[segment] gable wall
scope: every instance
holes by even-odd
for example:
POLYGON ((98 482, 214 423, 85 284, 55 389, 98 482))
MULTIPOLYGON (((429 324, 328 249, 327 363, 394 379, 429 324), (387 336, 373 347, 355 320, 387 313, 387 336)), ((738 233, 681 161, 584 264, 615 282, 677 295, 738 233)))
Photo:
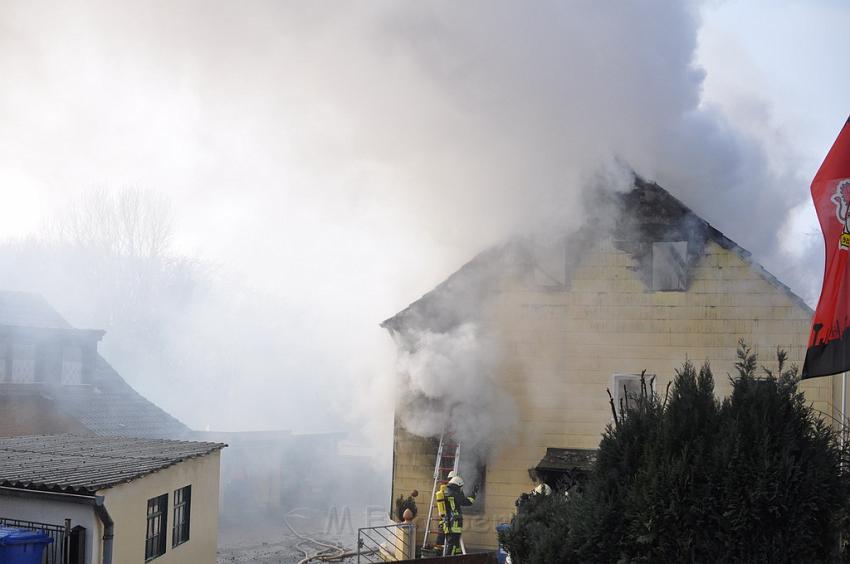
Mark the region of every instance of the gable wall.
POLYGON ((158 564, 215 563, 218 535, 219 487, 220 450, 207 455, 185 460, 174 465, 132 481, 98 492, 105 497, 104 503, 114 522, 113 562, 117 564, 144 564, 147 517, 147 500, 168 493, 167 537, 165 554, 152 560, 158 564), (190 539, 176 547, 172 546, 172 530, 174 515, 174 490, 191 484, 190 539))
MULTIPOLYGON (((572 275, 571 287, 565 291, 540 291, 519 286, 506 288, 496 296, 494 313, 503 351, 501 381, 517 404, 521 422, 517 435, 487 466, 486 511, 484 517, 467 519, 466 545, 495 547, 495 524, 509 520, 517 497, 532 487, 527 471, 541 459, 547 447, 572 448, 596 448, 611 414, 606 388, 610 387, 613 373, 640 373, 657 374, 657 388, 661 393, 686 358, 698 365, 710 359, 719 397, 731 390, 725 374, 733 372, 737 342, 741 337, 759 354, 760 362, 773 367, 777 345, 788 351, 790 362, 802 366, 811 314, 781 289, 773 285, 735 253, 709 241, 704 256, 692 271, 691 287, 685 292, 650 292, 636 275, 633 258, 608 243, 602 243, 586 255, 572 275)), ((416 488, 420 490, 419 531, 423 526, 431 490, 434 459, 433 444, 398 430, 395 439, 393 499, 416 488)), ((833 377, 806 380, 801 387, 815 408, 827 413, 833 413, 833 377)))

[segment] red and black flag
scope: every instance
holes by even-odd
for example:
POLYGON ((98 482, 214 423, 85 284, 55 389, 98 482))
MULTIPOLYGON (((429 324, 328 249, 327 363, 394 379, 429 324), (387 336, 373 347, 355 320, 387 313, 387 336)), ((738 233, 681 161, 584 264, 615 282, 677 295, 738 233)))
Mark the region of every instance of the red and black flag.
POLYGON ((802 377, 807 378, 834 374, 850 370, 850 271, 848 267, 848 254, 850 250, 850 226, 848 214, 850 207, 850 119, 848 119, 817 173, 811 185, 811 192, 825 241, 826 258, 822 291, 813 320, 802 377))

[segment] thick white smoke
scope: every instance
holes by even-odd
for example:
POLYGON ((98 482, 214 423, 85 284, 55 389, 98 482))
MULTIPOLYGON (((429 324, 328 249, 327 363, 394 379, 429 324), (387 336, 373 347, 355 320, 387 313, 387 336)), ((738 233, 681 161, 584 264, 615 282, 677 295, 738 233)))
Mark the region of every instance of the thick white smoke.
MULTIPOLYGON (((581 197, 586 188, 599 186, 587 179, 601 169, 621 170, 611 162, 623 163, 644 177, 658 182, 773 268, 782 266, 783 255, 775 243, 791 208, 807 197, 797 178, 787 170, 769 166, 766 149, 715 109, 701 104, 700 91, 705 72, 693 62, 699 24, 698 3, 658 1, 631 5, 584 2, 535 4, 533 10, 507 3, 464 4, 462 8, 441 10, 428 3, 398 10, 389 32, 403 61, 425 71, 425 88, 436 90, 411 117, 420 143, 427 149, 427 158, 411 157, 404 170, 431 181, 426 204, 449 209, 441 221, 461 220, 463 232, 509 235, 531 232, 553 240, 578 228, 582 222, 581 197)), ((479 396, 480 383, 492 384, 491 356, 482 349, 477 374, 467 341, 471 318, 462 318, 434 333, 429 329, 400 346, 400 420, 412 433, 439 436, 441 422, 450 417, 452 426, 478 431, 475 442, 492 445, 509 423, 496 417, 503 412, 500 394, 479 396), (480 437, 480 412, 490 413, 492 435, 480 437), (472 386, 447 385, 446 374, 467 377, 472 386), (469 407, 451 411, 453 404, 469 407)), ((424 310, 421 316, 435 315, 435 320, 416 320, 411 331, 433 326, 446 311, 424 310)), ((463 294, 485 291, 474 278, 463 294)), ((622 189, 622 177, 609 176, 610 188, 622 189)), ((398 100, 385 100, 383 106, 392 116, 398 100)), ((468 304, 449 304, 450 311, 463 311, 468 304)), ((477 331, 487 333, 488 327, 475 320, 477 331)), ((403 148, 394 155, 402 159, 410 157, 403 148)), ((800 285, 807 277, 788 281, 800 285)), ((791 271, 779 267, 781 276, 791 271)))
MULTIPOLYGON (((172 197, 177 218, 176 245, 222 265, 241 285, 259 289, 256 311, 275 301, 286 304, 279 313, 238 318, 260 335, 245 346, 252 361, 262 362, 269 347, 288 362, 245 371, 239 358, 186 359, 181 382, 153 370, 131 382, 196 426, 220 417, 223 402, 233 407, 226 419, 228 429, 250 420, 253 428, 312 427, 318 418, 339 423, 350 413, 386 417, 394 398, 382 354, 387 336, 374 323, 393 314, 480 250, 532 226, 575 227, 582 185, 603 164, 616 158, 663 185, 794 285, 794 268, 776 269, 783 259, 777 240, 790 209, 808 197, 792 171, 772 169, 764 145, 700 99, 705 72, 694 63, 701 3, 675 0, 616 3, 594 0, 523 2, 492 0, 403 2, 374 0, 367 3, 195 0, 132 2, 70 0, 54 6, 15 0, 0 7, 0 74, 11 87, 0 90, 0 187, 9 202, 16 193, 37 193, 44 202, 62 201, 61 193, 98 184, 143 186, 172 197), (286 394, 293 387, 305 391, 294 398, 286 394), (296 406, 281 410, 281 396, 296 406)), ((243 309, 226 307, 218 318, 202 300, 180 322, 180 340, 215 332, 213 342, 231 338, 220 318, 239 317, 243 309)), ((453 328, 430 328, 436 345, 453 328)), ((237 292, 225 291, 222 300, 238 301, 237 292)))
POLYGON ((439 333, 426 330, 407 332, 402 340, 397 366, 400 378, 396 414, 404 428, 417 435, 429 437, 450 436, 461 443, 465 451, 486 455, 495 446, 494 441, 499 437, 509 437, 517 420, 516 407, 511 399, 503 390, 497 376, 498 347, 493 338, 484 334, 477 323, 466 322, 445 332, 439 333))

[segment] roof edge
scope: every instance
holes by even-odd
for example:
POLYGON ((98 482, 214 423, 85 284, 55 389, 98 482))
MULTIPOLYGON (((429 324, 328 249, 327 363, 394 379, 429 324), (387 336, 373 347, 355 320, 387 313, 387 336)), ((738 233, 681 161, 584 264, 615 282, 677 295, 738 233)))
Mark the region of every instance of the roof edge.
MULTIPOLYGON (((655 182, 648 182, 636 174, 633 191, 640 189, 641 185, 655 188, 661 191, 683 209, 684 213, 689 214, 701 221, 705 225, 708 238, 725 249, 733 252, 770 284, 781 291, 793 302, 811 316, 815 312, 808 304, 787 285, 780 280, 763 266, 752 258, 752 253, 744 248, 712 225, 680 200, 655 182)), ((476 255, 435 287, 392 316, 379 323, 380 327, 392 333, 399 329, 402 318, 408 313, 413 311, 425 301, 439 293, 443 289, 450 285, 456 278, 476 265, 501 250, 505 249, 511 243, 505 243, 487 248, 476 255)))
POLYGON ((655 182, 648 182, 636 175, 636 186, 641 183, 651 186, 663 191, 666 195, 684 209, 686 213, 690 214, 705 223, 709 239, 726 249, 734 252, 745 262, 752 267, 773 286, 781 290, 807 312, 811 315, 815 312, 809 305, 788 286, 782 282, 762 265, 752 258, 752 253, 727 236, 719 230, 675 196, 655 182))

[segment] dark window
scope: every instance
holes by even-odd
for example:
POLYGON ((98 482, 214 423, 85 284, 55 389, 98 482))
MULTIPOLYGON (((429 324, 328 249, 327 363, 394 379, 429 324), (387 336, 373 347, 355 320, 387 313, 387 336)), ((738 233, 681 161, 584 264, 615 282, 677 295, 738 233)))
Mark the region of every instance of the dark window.
POLYGON ((678 242, 657 242, 652 245, 652 289, 656 291, 679 291, 686 290, 687 280, 687 242, 682 241, 678 242))
POLYGON ((190 524, 191 492, 191 485, 174 490, 174 516, 173 521, 172 544, 175 547, 189 540, 190 524))
POLYGON ((146 561, 151 560, 165 553, 166 545, 168 494, 165 494, 148 500, 147 507, 147 526, 145 550, 145 557, 146 561))
POLYGON ((486 465, 475 465, 475 471, 468 474, 473 483, 466 483, 464 489, 467 495, 471 495, 472 490, 477 483, 479 489, 473 505, 463 508, 463 513, 474 515, 483 514, 485 511, 485 497, 486 491, 485 487, 486 481, 486 465))

